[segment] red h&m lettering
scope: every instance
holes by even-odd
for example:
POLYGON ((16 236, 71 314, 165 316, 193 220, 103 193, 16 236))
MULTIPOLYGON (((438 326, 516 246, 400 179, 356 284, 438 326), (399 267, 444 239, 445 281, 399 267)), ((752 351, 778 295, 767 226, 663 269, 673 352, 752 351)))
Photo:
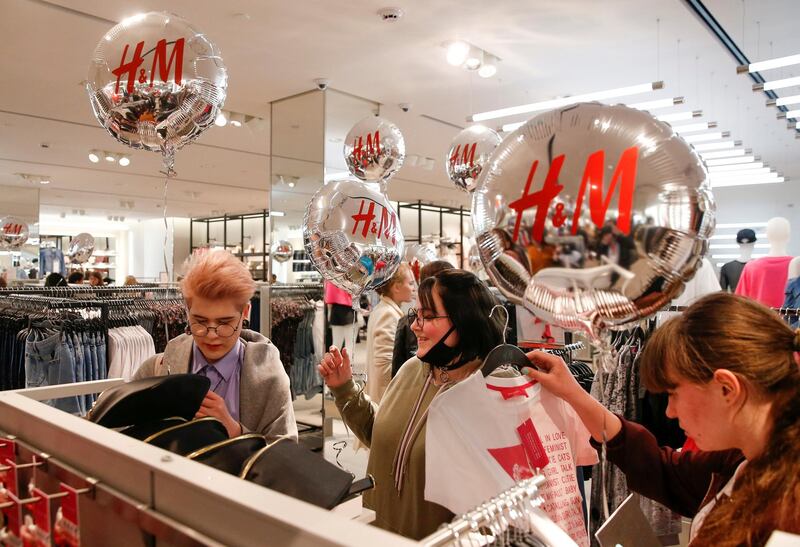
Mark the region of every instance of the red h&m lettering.
MULTIPOLYGON (((635 188, 638 157, 638 147, 634 146, 623 151, 612 178, 608 192, 604 195, 604 177, 605 155, 602 149, 591 154, 587 160, 576 200, 571 229, 573 235, 577 233, 584 198, 588 183, 589 205, 592 220, 599 229, 604 225, 609 206, 618 182, 620 183, 617 226, 626 234, 630 233, 633 198, 633 193, 635 188)), ((545 224, 552 201, 563 191, 563 186, 558 182, 559 174, 565 160, 565 154, 555 157, 546 176, 543 186, 539 191, 530 193, 531 185, 538 166, 538 159, 532 163, 522 195, 518 200, 510 203, 509 207, 517 213, 513 234, 513 241, 517 242, 523 212, 535 206, 536 210, 532 231, 532 239, 542 242, 545 224)), ((558 227, 565 222, 562 205, 554 215, 554 222, 558 227)))
MULTIPOLYGON (((150 81, 151 87, 154 81, 157 68, 159 79, 166 82, 169 76, 169 72, 174 62, 175 66, 175 81, 179 86, 182 81, 182 70, 185 38, 177 39, 167 62, 167 39, 160 40, 154 49, 153 62, 151 66, 150 81)), ((129 45, 125 45, 119 66, 111 72, 117 77, 115 89, 115 94, 119 92, 120 80, 123 74, 127 74, 127 84, 126 89, 127 93, 133 93, 136 80, 140 83, 147 83, 146 71, 140 67, 144 60, 142 54, 144 41, 137 43, 134 53, 133 58, 130 62, 126 62, 129 45)))
POLYGON ((372 224, 375 217, 374 208, 375 210, 375 202, 370 200, 368 211, 364 214, 364 207, 366 200, 362 199, 359 208, 359 213, 350 217, 355 221, 351 235, 355 235, 361 222, 365 223, 364 224, 361 234, 362 237, 366 238, 369 232, 370 225, 372 224))
POLYGON ((22 225, 17 223, 8 223, 3 226, 2 232, 6 234, 11 235, 19 235, 22 231, 22 225))
POLYGON ((571 233, 576 235, 578 227, 578 221, 587 184, 589 182, 589 206, 592 220, 598 228, 603 226, 607 211, 618 181, 621 179, 617 226, 623 233, 628 234, 631 228, 631 218, 633 194, 636 179, 638 155, 638 147, 630 147, 623 152, 615 170, 605 199, 603 197, 605 156, 603 150, 599 150, 589 156, 584 172, 577 198, 571 233))
POLYGON ((457 145, 449 160, 451 168, 459 161, 459 152, 461 156, 460 160, 462 164, 468 163, 470 167, 473 167, 476 148, 477 143, 472 143, 471 146, 469 144, 465 145, 462 151, 461 144, 457 145))
POLYGON ((378 236, 384 238, 389 239, 393 245, 396 243, 396 233, 397 229, 396 222, 396 215, 393 211, 390 216, 385 207, 381 207, 381 214, 378 229, 378 236))
POLYGON ((380 145, 380 132, 376 130, 374 134, 367 134, 366 141, 366 150, 364 149, 363 136, 358 136, 354 141, 354 146, 352 154, 354 162, 358 164, 359 163, 365 166, 368 164, 370 156, 374 157, 381 154, 380 145))

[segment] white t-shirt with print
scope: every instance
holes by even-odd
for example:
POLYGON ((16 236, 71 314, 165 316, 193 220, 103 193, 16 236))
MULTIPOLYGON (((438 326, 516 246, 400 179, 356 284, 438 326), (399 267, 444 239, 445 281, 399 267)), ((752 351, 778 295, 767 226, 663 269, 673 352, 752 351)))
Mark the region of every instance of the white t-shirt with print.
POLYGON ((541 490, 544 503, 540 508, 579 545, 588 547, 589 541, 584 520, 582 501, 576 475, 576 465, 592 465, 598 462, 597 454, 589 442, 590 434, 572 407, 525 376, 510 378, 484 377, 478 372, 434 398, 429 409, 426 434, 426 476, 425 499, 440 504, 457 514, 464 513, 513 486, 518 481, 533 476, 530 441, 527 452, 520 433, 533 429, 540 442, 534 453, 541 457, 543 451, 548 461, 543 470, 547 481, 541 490))

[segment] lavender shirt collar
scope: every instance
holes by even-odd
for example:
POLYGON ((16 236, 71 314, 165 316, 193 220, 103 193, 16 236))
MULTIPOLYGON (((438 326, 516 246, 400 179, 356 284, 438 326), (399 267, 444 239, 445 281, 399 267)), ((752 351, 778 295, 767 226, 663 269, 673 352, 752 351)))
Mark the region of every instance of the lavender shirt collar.
POLYGON ((208 362, 196 344, 192 344, 193 358, 191 372, 195 374, 202 374, 210 379, 212 390, 224 399, 229 413, 234 420, 239 421, 240 387, 240 377, 244 353, 244 345, 240 339, 230 351, 213 365, 208 362))

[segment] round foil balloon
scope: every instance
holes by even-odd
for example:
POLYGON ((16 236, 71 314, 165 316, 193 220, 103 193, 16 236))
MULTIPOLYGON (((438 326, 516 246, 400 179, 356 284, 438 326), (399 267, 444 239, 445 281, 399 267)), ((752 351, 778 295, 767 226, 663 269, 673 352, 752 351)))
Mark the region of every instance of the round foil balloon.
POLYGON ((94 113, 100 123, 117 140, 132 147, 161 152, 170 158, 174 151, 194 140, 213 123, 225 100, 227 83, 226 69, 216 45, 182 18, 166 12, 150 12, 128 18, 114 27, 100 40, 91 58, 86 86, 94 113))
POLYGON ((293 246, 289 242, 284 240, 280 240, 273 245, 271 249, 271 256, 276 262, 283 263, 291 259, 293 255, 293 246))
POLYGON ((463 130, 452 141, 445 163, 448 177, 459 189, 471 194, 475 189, 480 172, 492 153, 502 140, 500 136, 493 130, 481 125, 474 125, 463 130))
POLYGON ((474 231, 488 275, 511 301, 523 304, 540 319, 568 329, 582 329, 595 337, 606 328, 625 327, 654 313, 675 297, 697 269, 715 225, 715 206, 701 158, 669 126, 645 112, 622 106, 583 103, 545 113, 530 119, 498 147, 483 172, 473 196, 472 215, 474 231), (530 259, 544 244, 554 249, 553 256, 569 258, 561 262, 552 261, 531 275, 530 259))
POLYGON ((369 116, 356 124, 349 132, 344 143, 344 151, 345 159, 351 174, 362 181, 371 182, 385 182, 401 168, 405 157, 405 148, 404 139, 398 127, 388 120, 374 116, 369 116))
POLYGON ((404 261, 412 265, 417 263, 421 266, 424 266, 438 259, 434 250, 430 246, 417 243, 406 244, 404 257, 404 261))
POLYGON ((95 248, 95 240, 89 233, 79 233, 71 239, 68 249, 67 254, 70 258, 72 263, 76 263, 81 264, 86 262, 92 254, 95 248))
POLYGON ((19 249, 27 240, 29 236, 29 227, 27 223, 14 217, 9 216, 0 220, 0 249, 12 250, 19 249))
POLYGON ((323 277, 354 296, 378 287, 390 279, 402 260, 404 244, 398 217, 387 196, 373 186, 354 180, 336 180, 322 186, 312 198, 305 213, 303 231, 305 248, 313 264, 323 277))
POLYGON ((468 266, 471 272, 478 274, 484 268, 483 264, 481 260, 480 253, 479 249, 477 245, 473 245, 470 249, 468 256, 468 266))

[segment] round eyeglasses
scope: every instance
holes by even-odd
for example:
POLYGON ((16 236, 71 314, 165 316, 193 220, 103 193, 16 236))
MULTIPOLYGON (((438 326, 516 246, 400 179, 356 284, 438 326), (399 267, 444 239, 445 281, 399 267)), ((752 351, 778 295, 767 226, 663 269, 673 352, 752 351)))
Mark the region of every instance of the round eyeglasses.
POLYGON ((210 327, 199 323, 190 323, 190 330, 193 335, 200 337, 206 337, 211 330, 213 330, 219 338, 227 338, 233 335, 236 331, 238 327, 238 320, 236 326, 233 326, 229 324, 225 323, 210 327))
POLYGON ((424 327, 425 322, 428 321, 440 318, 449 318, 449 315, 438 315, 440 316, 432 315, 426 316, 419 312, 414 308, 410 308, 407 314, 410 325, 418 321, 420 328, 424 327))

